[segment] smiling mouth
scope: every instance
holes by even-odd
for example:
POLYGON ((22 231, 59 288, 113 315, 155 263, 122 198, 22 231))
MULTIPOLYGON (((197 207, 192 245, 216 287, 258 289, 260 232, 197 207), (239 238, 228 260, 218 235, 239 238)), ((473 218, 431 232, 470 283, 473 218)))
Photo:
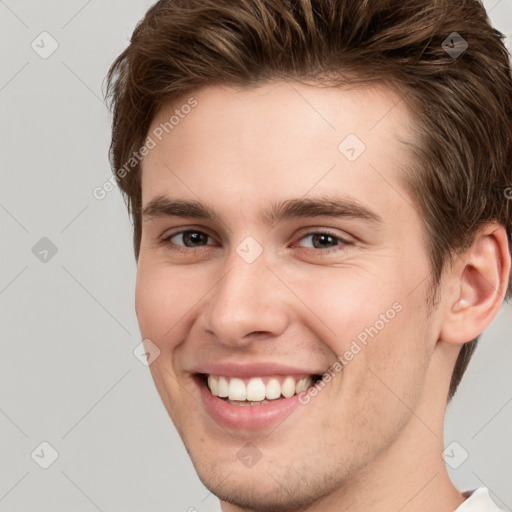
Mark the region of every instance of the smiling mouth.
POLYGON ((271 376, 247 378, 241 378, 225 376, 199 374, 201 381, 205 385, 212 395, 217 397, 227 402, 232 405, 245 406, 256 406, 268 404, 280 400, 288 398, 305 391, 314 386, 317 381, 321 379, 321 375, 281 376, 271 376))

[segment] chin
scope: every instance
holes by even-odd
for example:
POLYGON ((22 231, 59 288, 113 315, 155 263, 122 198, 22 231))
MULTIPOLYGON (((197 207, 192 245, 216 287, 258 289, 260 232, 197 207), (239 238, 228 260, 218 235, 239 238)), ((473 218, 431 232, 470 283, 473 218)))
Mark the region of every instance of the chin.
POLYGON ((223 502, 256 512, 292 512, 310 506, 343 485, 342 479, 345 472, 342 468, 320 462, 307 457, 303 458, 299 461, 293 460, 293 457, 277 456, 272 460, 266 460, 265 456, 252 467, 245 467, 236 456, 238 449, 228 452, 216 453, 215 447, 211 450, 203 443, 199 448, 196 444, 197 452, 187 449, 199 479, 208 490, 223 502), (317 467, 316 471, 311 469, 317 467))
POLYGON ((256 479, 251 473, 251 469, 246 472, 246 479, 234 469, 222 477, 207 471, 202 473, 198 471, 198 476, 207 489, 215 495, 223 502, 229 503, 238 507, 256 512, 291 512, 312 505, 321 496, 309 494, 306 484, 293 490, 288 489, 278 483, 270 474, 266 473, 266 478, 260 473, 256 479))

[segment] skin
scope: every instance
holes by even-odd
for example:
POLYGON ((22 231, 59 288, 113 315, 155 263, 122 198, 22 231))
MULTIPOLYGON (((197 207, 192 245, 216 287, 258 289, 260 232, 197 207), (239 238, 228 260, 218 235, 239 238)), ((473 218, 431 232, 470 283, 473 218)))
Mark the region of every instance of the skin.
MULTIPOLYGON (((429 262, 422 236, 421 219, 400 179, 413 160, 407 145, 415 118, 400 97, 385 87, 329 88, 278 81, 251 88, 212 86, 196 91, 197 106, 143 160, 142 183, 143 208, 156 196, 200 201, 216 211, 220 221, 160 216, 144 219, 137 278, 136 310, 142 336, 157 345, 161 354, 150 366, 155 385, 204 485, 221 499, 222 511, 365 511, 373 509, 413 511, 454 511, 464 499, 451 483, 442 460, 444 415, 450 378, 460 345, 481 333, 498 313, 511 263, 502 226, 486 225, 472 247, 443 272, 437 308, 429 310, 429 262), (308 404, 297 409, 273 430, 251 431, 221 427, 203 408, 190 369, 210 361, 275 362, 323 372, 331 366, 365 328, 374 324, 396 302, 403 308, 308 404), (379 225, 359 218, 311 217, 284 220, 268 225, 261 214, 272 203, 294 198, 313 198, 330 195, 350 197, 381 216, 379 225), (338 145, 351 132, 365 142, 366 150, 352 163, 338 150, 338 145), (235 249, 249 235, 263 247, 263 253, 251 264, 239 256, 235 249), (240 462, 236 453, 249 441, 261 452, 261 459, 250 469, 240 462), (208 234, 198 242, 179 235, 164 243, 160 240, 184 228, 208 234), (322 242, 310 234, 327 231, 341 240, 322 242)), ((162 108, 154 119, 150 131, 169 118, 179 102, 162 108)))

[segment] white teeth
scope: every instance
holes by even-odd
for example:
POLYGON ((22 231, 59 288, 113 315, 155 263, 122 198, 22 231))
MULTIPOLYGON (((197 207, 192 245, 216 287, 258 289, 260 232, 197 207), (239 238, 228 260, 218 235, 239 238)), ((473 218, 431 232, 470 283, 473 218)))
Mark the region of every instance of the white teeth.
MULTIPOLYGON (((229 393, 228 395, 230 400, 245 401, 247 397, 246 394, 246 387, 243 380, 236 378, 232 378, 229 383, 229 393)), ((213 391, 212 389, 212 394, 214 394, 213 391)))
POLYGON ((216 379, 211 376, 209 376, 208 379, 208 385, 213 395, 219 396, 218 391, 218 383, 217 379, 216 379))
POLYGON ((278 380, 274 378, 273 378, 268 381, 268 382, 266 386, 266 398, 269 399, 276 399, 280 397, 281 395, 281 386, 278 380))
POLYGON ((305 377, 297 382, 296 384, 295 393, 298 394, 304 391, 311 385, 312 381, 310 377, 305 377))
MULTIPOLYGON (((224 398, 229 396, 229 384, 226 378, 224 377, 219 377, 218 382, 218 389, 217 387, 218 392, 217 396, 224 398)), ((212 394, 216 394, 213 391, 212 392, 212 394)))
POLYGON ((267 400, 259 401, 236 401, 228 400, 228 401, 231 405, 242 406, 259 406, 267 403, 271 403, 267 400))
POLYGON ((308 376, 302 378, 298 380, 292 376, 288 376, 281 381, 277 378, 270 378, 266 384, 262 378, 258 377, 249 379, 246 385, 243 379, 209 375, 208 378, 208 387, 214 396, 224 398, 228 398, 228 401, 244 402, 245 405, 260 405, 279 398, 282 396, 288 398, 309 388, 312 383, 312 378, 308 376))
POLYGON ((266 393, 266 388, 261 378, 252 378, 248 383, 246 389, 246 400, 251 401, 260 401, 265 399, 266 393))
POLYGON ((281 393, 284 397, 288 398, 294 395, 295 393, 295 381, 293 377, 287 377, 281 386, 281 393))

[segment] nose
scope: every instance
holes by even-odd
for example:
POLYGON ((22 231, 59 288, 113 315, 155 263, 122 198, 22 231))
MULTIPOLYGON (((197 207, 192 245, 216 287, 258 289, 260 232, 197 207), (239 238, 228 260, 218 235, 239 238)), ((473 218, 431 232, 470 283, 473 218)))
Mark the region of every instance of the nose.
POLYGON ((232 256, 227 260, 219 281, 210 294, 202 312, 202 328, 219 343, 233 347, 243 347, 257 339, 264 339, 277 337, 285 332, 290 321, 290 307, 288 303, 283 285, 267 265, 264 253, 251 263, 247 262, 234 251, 232 256))

